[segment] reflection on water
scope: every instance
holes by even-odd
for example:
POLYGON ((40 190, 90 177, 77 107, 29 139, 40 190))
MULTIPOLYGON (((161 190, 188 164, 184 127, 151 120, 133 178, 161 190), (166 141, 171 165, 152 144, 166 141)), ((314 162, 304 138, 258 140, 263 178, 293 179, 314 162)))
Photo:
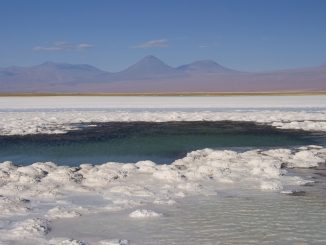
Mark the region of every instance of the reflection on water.
POLYGON ((38 135, 16 136, 0 136, 0 161, 10 160, 16 163, 27 164, 39 161, 51 161, 61 164, 102 163, 110 161, 125 162, 135 162, 141 160, 150 160, 160 163, 170 163, 176 159, 184 157, 187 152, 204 148, 229 148, 240 149, 251 147, 287 147, 311 144, 318 144, 325 145, 325 136, 308 133, 292 131, 283 131, 271 127, 248 122, 164 122, 160 123, 148 122, 121 122, 99 123, 91 125, 84 124, 79 126, 80 130, 72 131, 62 135, 38 135))

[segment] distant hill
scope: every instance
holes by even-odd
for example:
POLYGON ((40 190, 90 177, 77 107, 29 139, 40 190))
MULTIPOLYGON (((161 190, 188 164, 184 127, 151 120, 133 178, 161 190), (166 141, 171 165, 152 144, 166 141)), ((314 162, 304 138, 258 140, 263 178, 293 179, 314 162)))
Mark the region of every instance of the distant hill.
POLYGON ((269 72, 262 72, 254 73, 237 71, 223 66, 211 60, 203 60, 180 66, 175 68, 168 65, 159 59, 153 56, 146 56, 142 60, 122 71, 113 73, 101 70, 86 64, 71 64, 48 62, 32 67, 18 67, 14 66, 5 68, 0 68, 0 93, 19 92, 117 92, 125 93, 134 92, 225 92, 290 91, 313 91, 326 90, 326 64, 316 67, 292 69, 269 72))
POLYGON ((201 61, 196 61, 189 64, 184 65, 180 66, 177 68, 178 70, 187 72, 192 73, 226 73, 235 72, 237 71, 224 67, 216 62, 211 60, 199 60, 201 61))
POLYGON ((176 69, 169 66, 163 62, 159 59, 153 56, 147 56, 135 64, 129 67, 123 71, 116 73, 116 75, 119 79, 123 78, 125 80, 141 79, 163 77, 169 77, 173 76, 178 75, 179 71, 176 69))

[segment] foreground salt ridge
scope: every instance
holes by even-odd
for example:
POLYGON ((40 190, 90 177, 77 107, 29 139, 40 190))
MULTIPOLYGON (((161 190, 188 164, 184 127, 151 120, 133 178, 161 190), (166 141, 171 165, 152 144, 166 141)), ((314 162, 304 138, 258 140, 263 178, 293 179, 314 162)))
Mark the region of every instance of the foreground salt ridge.
MULTIPOLYGON (((225 190, 232 188, 243 190, 264 191, 274 191, 288 193, 314 180, 304 179, 298 176, 288 175, 286 168, 306 167, 315 167, 326 162, 326 148, 315 146, 309 146, 296 149, 253 150, 240 153, 232 151, 225 151, 206 149, 191 152, 185 157, 176 161, 170 165, 158 165, 150 161, 143 161, 132 164, 109 163, 98 165, 83 164, 78 167, 72 167, 58 166, 53 163, 37 163, 27 166, 17 166, 9 162, 0 163, 0 209, 2 210, 0 218, 0 242, 7 242, 14 241, 35 244, 87 244, 70 238, 59 238, 48 242, 44 236, 51 231, 51 220, 75 217, 91 213, 114 211, 125 209, 131 210, 126 215, 130 215, 131 222, 136 222, 140 218, 160 218, 161 214, 155 210, 147 210, 141 207, 147 204, 158 205, 173 205, 180 198, 191 195, 217 195, 219 190, 225 190), (99 204, 85 204, 74 200, 74 196, 90 199, 95 196, 103 198, 99 204), (9 223, 10 218, 18 221, 9 223)), ((116 240, 100 241, 96 244, 129 244, 124 240, 114 239, 116 240)))
POLYGON ((196 112, 174 111, 159 111, 155 112, 145 111, 100 111, 69 111, 47 112, 0 112, 0 135, 15 135, 38 134, 55 134, 66 133, 67 131, 79 129, 77 123, 116 122, 124 122, 139 121, 154 122, 177 121, 243 121, 260 123, 283 129, 294 129, 312 131, 326 131, 326 110, 322 110, 317 112, 307 110, 297 111, 275 111, 262 110, 254 111, 222 112, 202 111, 196 112))

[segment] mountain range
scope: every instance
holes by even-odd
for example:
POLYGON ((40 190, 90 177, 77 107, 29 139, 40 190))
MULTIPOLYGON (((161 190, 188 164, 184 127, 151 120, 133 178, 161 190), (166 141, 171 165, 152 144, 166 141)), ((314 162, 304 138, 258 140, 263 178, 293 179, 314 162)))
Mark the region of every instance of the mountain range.
POLYGON ((95 67, 85 64, 72 64, 48 62, 31 67, 21 67, 13 66, 4 68, 0 68, 0 93, 41 92, 67 92, 71 93, 76 92, 83 92, 134 93, 138 93, 201 92, 255 92, 300 91, 326 91, 326 65, 315 67, 291 69, 268 72, 243 72, 227 68, 211 60, 203 60, 184 65, 177 67, 171 67, 159 59, 153 56, 146 56, 135 64, 122 71, 113 73, 101 70, 95 67))

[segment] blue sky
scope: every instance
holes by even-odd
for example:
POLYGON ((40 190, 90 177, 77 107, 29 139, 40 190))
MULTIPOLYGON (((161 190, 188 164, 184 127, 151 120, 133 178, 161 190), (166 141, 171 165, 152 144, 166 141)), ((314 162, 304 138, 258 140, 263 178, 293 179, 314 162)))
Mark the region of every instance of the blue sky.
POLYGON ((109 71, 120 71, 146 55, 153 54, 174 67, 200 59, 212 59, 224 65, 235 69, 247 71, 258 71, 318 65, 326 63, 326 1, 322 0, 27 0, 2 0, 0 4, 0 67, 15 65, 28 66, 50 61, 73 63, 87 63, 109 71))

